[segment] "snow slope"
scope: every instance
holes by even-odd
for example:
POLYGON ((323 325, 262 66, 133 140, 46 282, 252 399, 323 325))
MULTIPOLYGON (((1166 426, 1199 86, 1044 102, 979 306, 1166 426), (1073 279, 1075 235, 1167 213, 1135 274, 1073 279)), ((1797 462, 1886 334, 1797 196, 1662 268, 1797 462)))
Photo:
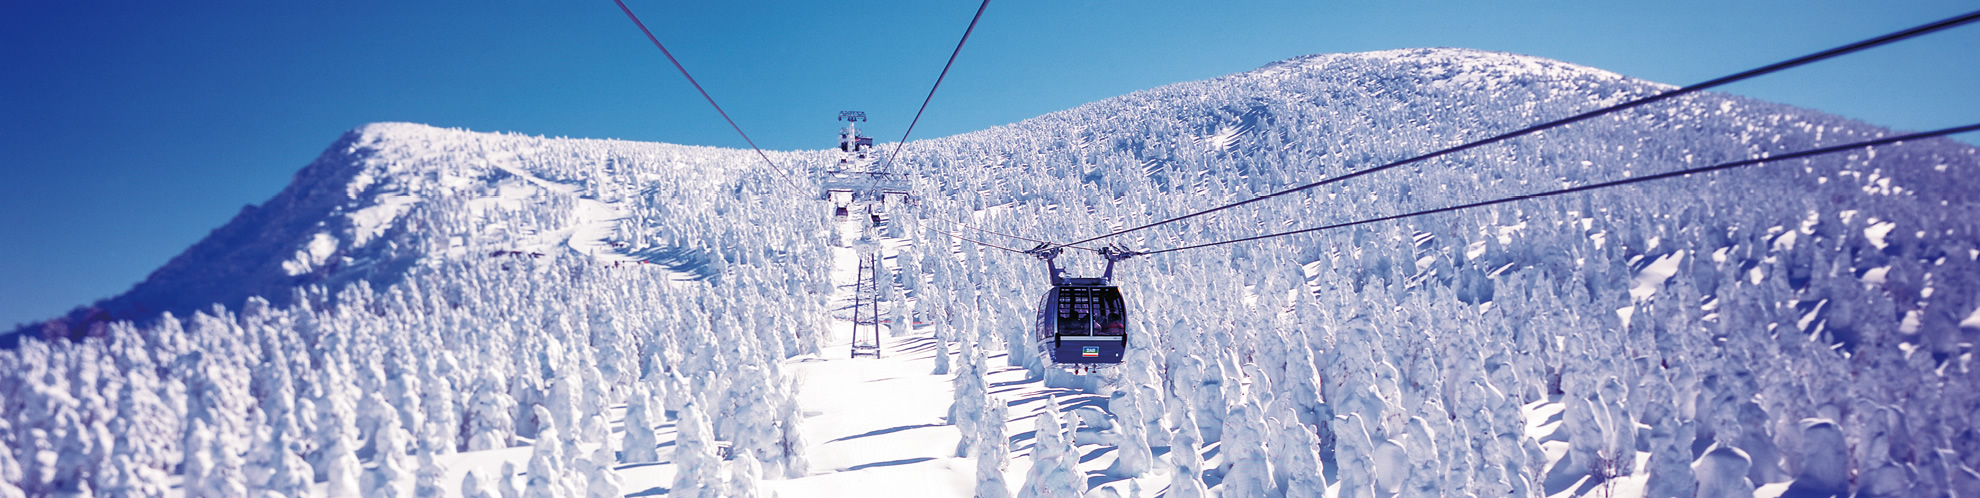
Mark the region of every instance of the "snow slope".
MULTIPOLYGON (((549 495, 977 495, 1001 482, 1010 493, 1267 496, 1462 495, 1923 495, 1980 493, 1980 401, 1971 357, 1980 308, 1980 236, 1974 215, 1980 151, 1954 141, 1928 140, 1639 186, 1131 260, 1120 269, 1136 340, 1126 366, 1085 379, 1042 370, 1024 350, 1034 300, 1044 288, 1037 262, 916 227, 963 219, 989 230, 1062 241, 1202 209, 1670 88, 1557 61, 1455 48, 1307 56, 1220 78, 1142 91, 990 130, 911 143, 904 157, 923 202, 872 231, 835 222, 812 188, 786 183, 743 151, 605 140, 557 139, 380 123, 349 132, 273 200, 249 209, 129 292, 29 333, 77 340, 28 342, 1 354, 0 481, 34 495, 77 491, 231 495, 251 489, 294 493, 462 492, 469 469, 486 478, 512 463, 511 484, 549 495), (884 359, 845 359, 844 301, 854 252, 886 254, 885 314, 901 327, 884 359)), ((1117 239, 1145 250, 1355 219, 1860 140, 1890 131, 1826 114, 1708 93, 1117 239)), ((771 152, 772 159, 800 173, 833 160, 829 151, 771 152)), ((1098 273, 1098 259, 1074 254, 1075 273, 1098 273)))

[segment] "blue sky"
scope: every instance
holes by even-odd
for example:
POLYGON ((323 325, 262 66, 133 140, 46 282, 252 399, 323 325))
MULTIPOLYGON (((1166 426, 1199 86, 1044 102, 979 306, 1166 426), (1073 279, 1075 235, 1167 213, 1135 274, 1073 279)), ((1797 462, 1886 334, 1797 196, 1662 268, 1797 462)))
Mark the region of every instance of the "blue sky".
MULTIPOLYGON (((740 147, 736 137, 609 1, 490 1, 184 2, 0 0, 0 208, 0 327, 49 317, 125 290, 248 205, 266 201, 344 130, 376 121, 407 121, 478 130, 740 147)), ((1689 83, 1978 9, 1976 1, 1470 1, 1444 0, 1254 1, 996 0, 915 134, 923 138, 970 132, 1137 90, 1237 72, 1298 55, 1451 45, 1532 54, 1674 84, 1689 83)), ((830 147, 837 110, 865 110, 882 141, 898 137, 978 4, 969 0, 680 2, 627 1, 759 145, 776 150, 830 147)), ((1980 26, 1968 27, 1727 88, 1729 92, 1809 107, 1902 129, 1925 129, 1980 120, 1980 26)))

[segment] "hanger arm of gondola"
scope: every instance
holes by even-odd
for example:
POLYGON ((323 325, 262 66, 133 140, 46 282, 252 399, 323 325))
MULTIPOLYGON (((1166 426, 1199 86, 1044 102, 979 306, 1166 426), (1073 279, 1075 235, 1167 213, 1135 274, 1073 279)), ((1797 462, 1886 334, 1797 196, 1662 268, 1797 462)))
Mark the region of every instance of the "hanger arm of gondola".
POLYGON ((1729 75, 1642 98, 1546 122, 1424 154, 1361 170, 1245 200, 1072 242, 1066 245, 1075 245, 1100 240, 1263 201, 1474 148, 1609 114, 1650 104, 1864 50, 1980 21, 1980 10, 1938 21, 1729 75))
POLYGON ((1901 142, 1971 132, 1980 131, 1980 123, 1931 131, 1907 134, 1801 151, 1775 156, 1760 157, 1701 167, 1684 169, 1640 177, 1635 177, 1548 191, 1519 195, 1439 208, 1365 219, 1283 232, 1148 251, 1139 254, 1151 255, 1224 245, 1315 232, 1319 232, 1386 221, 1449 212, 1526 200, 1590 191, 1638 183, 1676 178, 1694 174, 1759 165, 1766 163, 1807 157, 1901 142))

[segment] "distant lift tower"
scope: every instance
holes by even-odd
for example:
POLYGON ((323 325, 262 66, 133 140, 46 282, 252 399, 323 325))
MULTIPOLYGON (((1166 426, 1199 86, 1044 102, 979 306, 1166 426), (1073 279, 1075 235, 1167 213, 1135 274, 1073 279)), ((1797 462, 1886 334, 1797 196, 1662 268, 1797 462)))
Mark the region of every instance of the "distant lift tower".
POLYGON ((883 210, 887 204, 911 203, 910 183, 905 175, 887 172, 884 165, 879 164, 880 154, 874 151, 872 138, 860 135, 856 124, 868 120, 863 111, 842 111, 837 119, 847 123, 839 135, 839 159, 825 169, 821 183, 824 188, 823 199, 832 201, 836 216, 846 217, 852 209, 862 207, 878 216, 878 211, 883 210))
POLYGON ((861 258, 858 275, 855 286, 853 309, 853 330, 850 357, 855 358, 866 356, 879 358, 881 353, 881 336, 879 329, 882 320, 879 307, 879 285, 878 272, 885 270, 880 266, 878 252, 870 256, 861 258), (861 333, 863 327, 870 332, 866 340, 862 340, 861 333))

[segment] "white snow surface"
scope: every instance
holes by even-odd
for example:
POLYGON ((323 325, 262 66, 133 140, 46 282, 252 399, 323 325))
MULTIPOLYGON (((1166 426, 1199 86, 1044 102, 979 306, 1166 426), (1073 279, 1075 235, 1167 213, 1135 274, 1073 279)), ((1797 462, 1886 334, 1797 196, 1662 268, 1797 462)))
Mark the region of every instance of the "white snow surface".
MULTIPOLYGON (((1027 342, 1045 271, 1035 259, 949 238, 953 219, 998 232, 1064 242, 1236 201, 1672 88, 1561 62, 1459 48, 1307 56, 1224 77, 1151 89, 979 132, 910 143, 900 163, 913 176, 920 205, 836 221, 808 175, 836 158, 835 150, 768 152, 788 172, 768 172, 751 151, 610 140, 547 138, 382 122, 348 132, 274 198, 241 214, 126 293, 39 328, 0 358, 0 493, 185 496, 277 492, 525 492, 531 496, 998 496, 1090 495, 1095 496, 1695 496, 1964 496, 1980 492, 1980 371, 1971 363, 1980 325, 1980 150, 1948 140, 1925 140, 1655 183, 1128 260, 1116 272, 1130 305, 1132 348, 1124 365, 1083 376, 1041 366, 1027 342), (882 358, 849 359, 852 286, 860 254, 881 255, 882 358), (654 424, 655 463, 632 458, 628 417, 654 424), (1004 419, 978 421, 993 408, 951 421, 951 407, 1005 406, 1004 419), (629 417, 630 397, 642 395, 647 416, 629 417)), ((1719 94, 1701 94, 1110 240, 1145 250, 1307 227, 1861 140, 1890 131, 1826 114, 1719 94)), ((1069 251, 1073 274, 1098 274, 1098 257, 1069 251)), ((1007 247, 1029 243, 970 231, 1007 247)))

